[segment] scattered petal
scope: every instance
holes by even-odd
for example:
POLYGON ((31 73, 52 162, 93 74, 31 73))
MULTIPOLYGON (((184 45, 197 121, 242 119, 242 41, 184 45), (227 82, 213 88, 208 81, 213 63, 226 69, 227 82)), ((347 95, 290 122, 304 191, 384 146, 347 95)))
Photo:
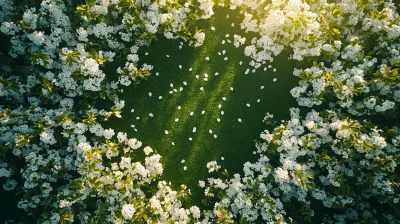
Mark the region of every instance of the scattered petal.
POLYGON ((190 68, 189 67, 189 71, 192 71, 194 69, 190 68))
POLYGON ((170 87, 173 88, 174 84, 173 86, 173 83, 170 83, 170 87))
POLYGON ((219 112, 222 114, 220 115, 224 115, 224 111, 219 112))
POLYGON ((230 87, 230 91, 233 91, 235 89, 232 87, 230 87))
POLYGON ((160 73, 156 72, 156 76, 159 76, 159 74, 160 73))
POLYGON ((212 25, 211 30, 215 31, 215 27, 213 26, 212 25))
POLYGON ((192 137, 189 137, 189 141, 192 141, 193 140, 192 137))
POLYGON ((165 130, 165 134, 168 134, 169 133, 168 130, 165 130))
POLYGON ((185 172, 187 170, 187 166, 184 166, 183 170, 184 168, 185 172))
POLYGON ((207 79, 208 75, 207 72, 206 74, 205 72, 204 77, 206 77, 207 79))
POLYGON ((182 65, 177 66, 180 68, 178 69, 182 69, 182 65))
POLYGON ((226 97, 222 97, 222 100, 225 101, 226 101, 226 97))
POLYGON ((224 160, 224 157, 221 157, 221 160, 224 160))
POLYGON ((211 58, 207 57, 205 59, 206 61, 210 61, 208 60, 211 58))
POLYGON ((134 111, 134 109, 131 109, 132 114, 134 111))
POLYGON ((175 145, 175 143, 173 142, 170 143, 173 145, 175 145))
POLYGON ((197 80, 199 77, 199 75, 194 76, 196 77, 197 80))
POLYGON ((184 159, 182 160, 181 161, 182 164, 186 162, 185 161, 184 159))
POLYGON ((216 71, 215 76, 218 76, 219 74, 219 72, 217 72, 216 71))
POLYGON ((268 68, 272 68, 272 65, 268 65, 268 68))
POLYGON ((225 61, 228 60, 228 57, 225 57, 224 59, 225 61))
POLYGON ((225 44, 225 40, 222 40, 222 44, 225 44))
POLYGON ((219 110, 222 106, 220 103, 218 106, 219 110))
POLYGON ((152 92, 150 92, 148 94, 150 98, 152 96, 152 92))
POLYGON ((203 109, 202 114, 202 115, 206 113, 205 112, 203 109))
POLYGON ((260 101, 260 99, 257 99, 257 103, 261 102, 260 101))
POLYGON ((159 96, 160 101, 163 97, 164 96, 159 96))
POLYGON ((165 56, 169 58, 171 56, 167 55, 165 56))
POLYGON ((264 86, 261 86, 260 89, 264 89, 264 86))
POLYGON ((169 94, 173 94, 173 91, 169 91, 169 94))
POLYGON ((213 130, 212 132, 212 129, 209 129, 209 133, 212 134, 213 130))
POLYGON ((177 109, 180 110, 181 108, 181 106, 178 106, 177 109))
POLYGON ((178 122, 179 120, 179 118, 177 118, 176 117, 175 122, 178 122))
POLYGON ((190 112, 189 114, 191 115, 189 116, 193 116, 194 112, 190 112))
POLYGON ((242 119, 240 118, 238 118, 238 122, 242 122, 242 119))
POLYGON ((217 138, 217 136, 218 135, 214 134, 214 138, 217 138))
POLYGON ((217 122, 220 122, 220 118, 217 118, 217 122))
POLYGON ((202 87, 200 87, 200 91, 204 91, 204 88, 202 87))
POLYGON ((186 87, 187 83, 186 80, 185 82, 184 80, 183 83, 186 87))
POLYGON ((207 81, 208 81, 208 78, 205 78, 202 80, 207 81))
POLYGON ((273 72, 276 72, 276 68, 275 69, 274 67, 273 72))
POLYGON ((149 113, 149 117, 154 117, 153 113, 149 113))
POLYGON ((136 120, 139 120, 140 118, 141 117, 136 117, 136 120))
POLYGON ((192 132, 195 133, 197 129, 195 128, 197 127, 193 127, 192 132))
POLYGON ((250 104, 248 103, 245 105, 248 107, 250 107, 250 104))
POLYGON ((275 78, 274 77, 273 82, 276 82, 277 80, 277 78, 275 78))

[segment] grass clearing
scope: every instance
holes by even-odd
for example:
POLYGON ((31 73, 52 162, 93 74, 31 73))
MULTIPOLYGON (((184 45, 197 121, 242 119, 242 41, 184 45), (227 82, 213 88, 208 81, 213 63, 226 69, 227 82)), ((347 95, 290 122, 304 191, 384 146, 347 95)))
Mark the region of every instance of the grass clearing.
MULTIPOLYGON (((141 62, 153 65, 152 75, 148 81, 143 81, 135 88, 131 86, 124 89, 120 99, 125 99, 125 107, 122 114, 122 119, 112 118, 103 126, 113 128, 117 132, 127 132, 129 137, 135 137, 155 150, 163 157, 164 171, 164 179, 173 183, 174 187, 185 184, 191 189, 193 196, 190 203, 199 205, 203 191, 197 187, 198 180, 205 180, 207 176, 206 162, 215 160, 232 174, 241 172, 244 163, 255 159, 253 153, 255 149, 253 140, 259 138, 259 134, 267 127, 262 121, 266 112, 272 113, 279 120, 289 117, 289 108, 297 105, 289 92, 297 82, 297 78, 291 74, 297 63, 287 59, 287 55, 278 56, 274 63, 263 65, 253 73, 249 58, 245 56, 243 47, 235 48, 233 44, 233 35, 238 34, 249 37, 240 28, 240 13, 232 10, 217 8, 213 17, 206 21, 200 21, 198 26, 205 30, 206 36, 203 46, 196 48, 160 37, 158 41, 154 41, 149 48, 140 51, 141 62), (231 19, 225 19, 228 13, 231 19), (208 81, 203 80, 207 74, 208 81), (196 133, 192 131, 196 126, 196 133), (215 26, 215 31, 210 29, 215 26)), ((250 38, 245 41, 249 44, 250 38)))

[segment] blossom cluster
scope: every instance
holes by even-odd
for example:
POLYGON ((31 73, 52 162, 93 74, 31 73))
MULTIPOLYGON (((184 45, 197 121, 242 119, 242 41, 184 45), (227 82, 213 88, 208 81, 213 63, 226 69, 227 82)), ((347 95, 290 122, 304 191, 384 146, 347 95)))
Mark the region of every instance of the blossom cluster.
POLYGON ((3 190, 20 192, 22 197, 17 206, 25 212, 16 223, 26 220, 43 223, 97 222, 101 220, 113 223, 138 222, 156 222, 163 223, 173 220, 180 223, 194 222, 200 218, 200 209, 195 206, 185 209, 181 201, 190 195, 190 191, 182 184, 180 191, 174 191, 170 185, 160 179, 163 170, 160 155, 154 153, 150 147, 145 147, 142 152, 138 150, 143 144, 137 139, 128 139, 126 133, 116 133, 113 129, 105 128, 100 124, 112 116, 121 118, 121 111, 126 102, 117 95, 121 86, 136 83, 150 75, 152 66, 144 63, 139 64, 138 50, 161 34, 174 39, 180 38, 196 46, 200 46, 204 40, 204 33, 191 25, 193 21, 209 18, 213 13, 214 2, 209 0, 181 3, 173 1, 87 0, 84 5, 74 1, 45 0, 20 2, 9 0, 1 0, 0 5, 0 39, 9 41, 9 45, 4 45, 8 55, 0 54, 0 141, 1 148, 0 177, 6 179, 3 190), (117 61, 119 67, 115 72, 119 78, 114 78, 105 73, 105 67, 117 61), (108 109, 96 109, 98 100, 110 101, 111 105, 108 109), (144 153, 143 160, 136 158, 144 153))
MULTIPOLYGON (((400 141, 397 105, 400 101, 399 54, 400 21, 396 6, 390 1, 361 1, 345 0, 336 2, 291 0, 273 1, 245 0, 215 1, 209 0, 179 1, 87 0, 84 4, 58 0, 26 1, 19 7, 20 1, 0 0, 0 38, 9 40, 8 55, 1 53, 0 70, 0 178, 8 180, 3 186, 3 190, 19 192, 22 196, 17 207, 25 211, 20 219, 43 223, 95 223, 101 221, 115 223, 145 222, 150 223, 216 223, 253 222, 281 223, 312 220, 317 207, 322 206, 330 211, 323 218, 325 223, 366 222, 387 223, 399 220, 399 177, 398 172, 400 141), (315 61, 311 67, 294 70, 294 74, 300 78, 299 85, 290 92, 302 107, 322 106, 320 112, 313 110, 302 119, 299 109, 291 109, 290 119, 260 134, 262 141, 257 144, 258 161, 245 163, 242 175, 236 174, 231 177, 216 161, 208 162, 207 167, 211 177, 198 184, 204 189, 206 198, 213 202, 211 209, 200 210, 197 206, 185 207, 184 202, 191 194, 184 184, 178 191, 161 179, 163 169, 161 157, 148 145, 141 150, 142 142, 123 133, 102 126, 101 122, 113 116, 120 117, 126 102, 118 96, 121 86, 136 84, 151 75, 152 65, 139 62, 139 50, 161 35, 169 39, 181 39, 198 48, 204 42, 205 33, 193 26, 198 20, 211 18, 216 3, 234 9, 239 8, 243 17, 241 29, 256 35, 252 38, 234 35, 233 46, 244 46, 244 54, 252 58, 250 65, 256 69, 285 50, 291 52, 291 59, 302 61, 315 61), (112 105, 107 109, 97 109, 95 104, 101 100, 109 101, 112 105), (108 65, 114 69, 117 77, 111 77, 105 72, 108 65), (374 121, 386 118, 394 121, 381 124, 374 121)), ((265 122, 275 125, 272 114, 266 114, 265 122)))
POLYGON ((213 216, 216 220, 220 219, 241 221, 246 220, 252 222, 261 219, 267 222, 290 222, 294 220, 311 220, 320 205, 330 209, 323 219, 327 222, 338 223, 345 223, 366 220, 378 222, 394 222, 400 190, 398 186, 395 171, 400 161, 398 155, 400 149, 398 141, 400 137, 399 129, 395 127, 390 132, 381 130, 366 121, 361 122, 342 116, 334 111, 327 110, 322 112, 310 111, 303 120, 299 115, 300 110, 296 108, 291 108, 291 118, 275 128, 272 132, 266 130, 260 136, 263 141, 257 144, 258 161, 245 163, 243 168, 244 176, 237 174, 230 178, 222 172, 215 171, 216 177, 208 178, 208 185, 204 187, 206 196, 211 197, 218 195, 219 199, 214 205, 214 211, 213 216), (302 211, 301 215, 290 209, 293 203, 297 203, 302 211), (378 212, 379 206, 383 204, 388 205, 385 211, 378 212))
POLYGON ((244 17, 241 27, 247 32, 257 34, 245 48, 244 54, 254 59, 250 64, 257 69, 267 61, 271 61, 285 49, 291 53, 290 59, 313 62, 312 67, 295 69, 293 74, 300 78, 299 85, 292 89, 291 93, 300 106, 314 107, 319 106, 319 112, 313 110, 304 118, 300 117, 300 109, 291 109, 291 118, 276 127, 277 121, 271 121, 272 115, 267 113, 264 121, 275 128, 263 132, 260 136, 263 141, 257 144, 258 162, 244 163, 243 176, 236 174, 230 177, 226 175, 226 171, 217 172, 206 182, 202 181, 198 184, 205 189, 205 195, 209 198, 218 198, 210 215, 221 223, 246 222, 269 222, 289 223, 293 221, 334 223, 373 222, 397 223, 398 218, 399 176, 396 172, 399 163, 398 156, 399 149, 398 139, 400 138, 397 108, 400 82, 398 70, 400 65, 399 50, 400 21, 396 6, 390 1, 370 1, 366 4, 359 4, 355 1, 342 1, 338 2, 289 0, 291 1, 273 1, 265 6, 263 1, 229 1, 228 4, 233 10, 239 6, 244 17), (316 219, 315 212, 319 211, 322 205, 327 213, 321 218, 316 219), (389 124, 376 122, 378 119, 395 121, 389 124), (384 204, 385 211, 379 209, 384 204))

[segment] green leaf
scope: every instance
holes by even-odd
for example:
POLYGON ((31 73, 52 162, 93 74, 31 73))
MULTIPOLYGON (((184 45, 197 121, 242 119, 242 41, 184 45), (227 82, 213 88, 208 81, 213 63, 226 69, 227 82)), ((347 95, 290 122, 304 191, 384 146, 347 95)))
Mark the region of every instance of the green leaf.
POLYGON ((337 35, 341 34, 340 33, 339 29, 335 28, 332 28, 332 32, 337 35))
POLYGON ((74 13, 78 13, 86 11, 86 9, 85 8, 81 6, 77 6, 76 8, 76 12, 74 13))
POLYGON ((146 214, 143 214, 143 218, 145 222, 147 222, 149 218, 148 217, 146 214))
POLYGON ((341 9, 342 8, 335 7, 332 12, 332 15, 335 17, 340 13, 341 9))

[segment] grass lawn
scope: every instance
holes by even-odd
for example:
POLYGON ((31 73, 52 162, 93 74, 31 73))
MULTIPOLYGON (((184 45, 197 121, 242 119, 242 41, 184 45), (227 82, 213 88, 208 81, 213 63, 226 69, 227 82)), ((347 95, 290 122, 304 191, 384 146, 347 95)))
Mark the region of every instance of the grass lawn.
POLYGON ((118 131, 127 132, 129 137, 137 138, 146 146, 150 146, 163 157, 164 171, 164 179, 172 182, 175 187, 185 184, 192 189, 193 197, 190 203, 199 205, 203 191, 197 187, 198 180, 206 180, 207 174, 206 163, 215 160, 232 174, 241 173, 243 162, 256 160, 253 154, 255 148, 253 139, 259 139, 259 135, 267 126, 261 122, 266 112, 270 112, 279 120, 289 117, 289 108, 297 105, 289 92, 297 83, 297 78, 291 74, 297 62, 288 60, 286 55, 278 56, 274 63, 262 66, 253 73, 249 64, 250 60, 245 56, 243 47, 235 48, 233 44, 233 35, 238 34, 248 37, 246 43, 250 43, 250 37, 240 29, 241 16, 238 12, 226 9, 215 8, 216 15, 206 21, 199 21, 198 27, 205 30, 206 38, 202 47, 197 48, 161 37, 148 48, 141 51, 140 62, 154 65, 150 81, 144 81, 135 88, 131 86, 124 89, 121 98, 125 100, 126 105, 122 113, 123 119, 113 118, 103 124, 118 131), (228 13, 231 19, 225 19, 228 13), (208 81, 203 80, 208 74, 208 81), (210 27, 216 27, 214 32, 210 27))

